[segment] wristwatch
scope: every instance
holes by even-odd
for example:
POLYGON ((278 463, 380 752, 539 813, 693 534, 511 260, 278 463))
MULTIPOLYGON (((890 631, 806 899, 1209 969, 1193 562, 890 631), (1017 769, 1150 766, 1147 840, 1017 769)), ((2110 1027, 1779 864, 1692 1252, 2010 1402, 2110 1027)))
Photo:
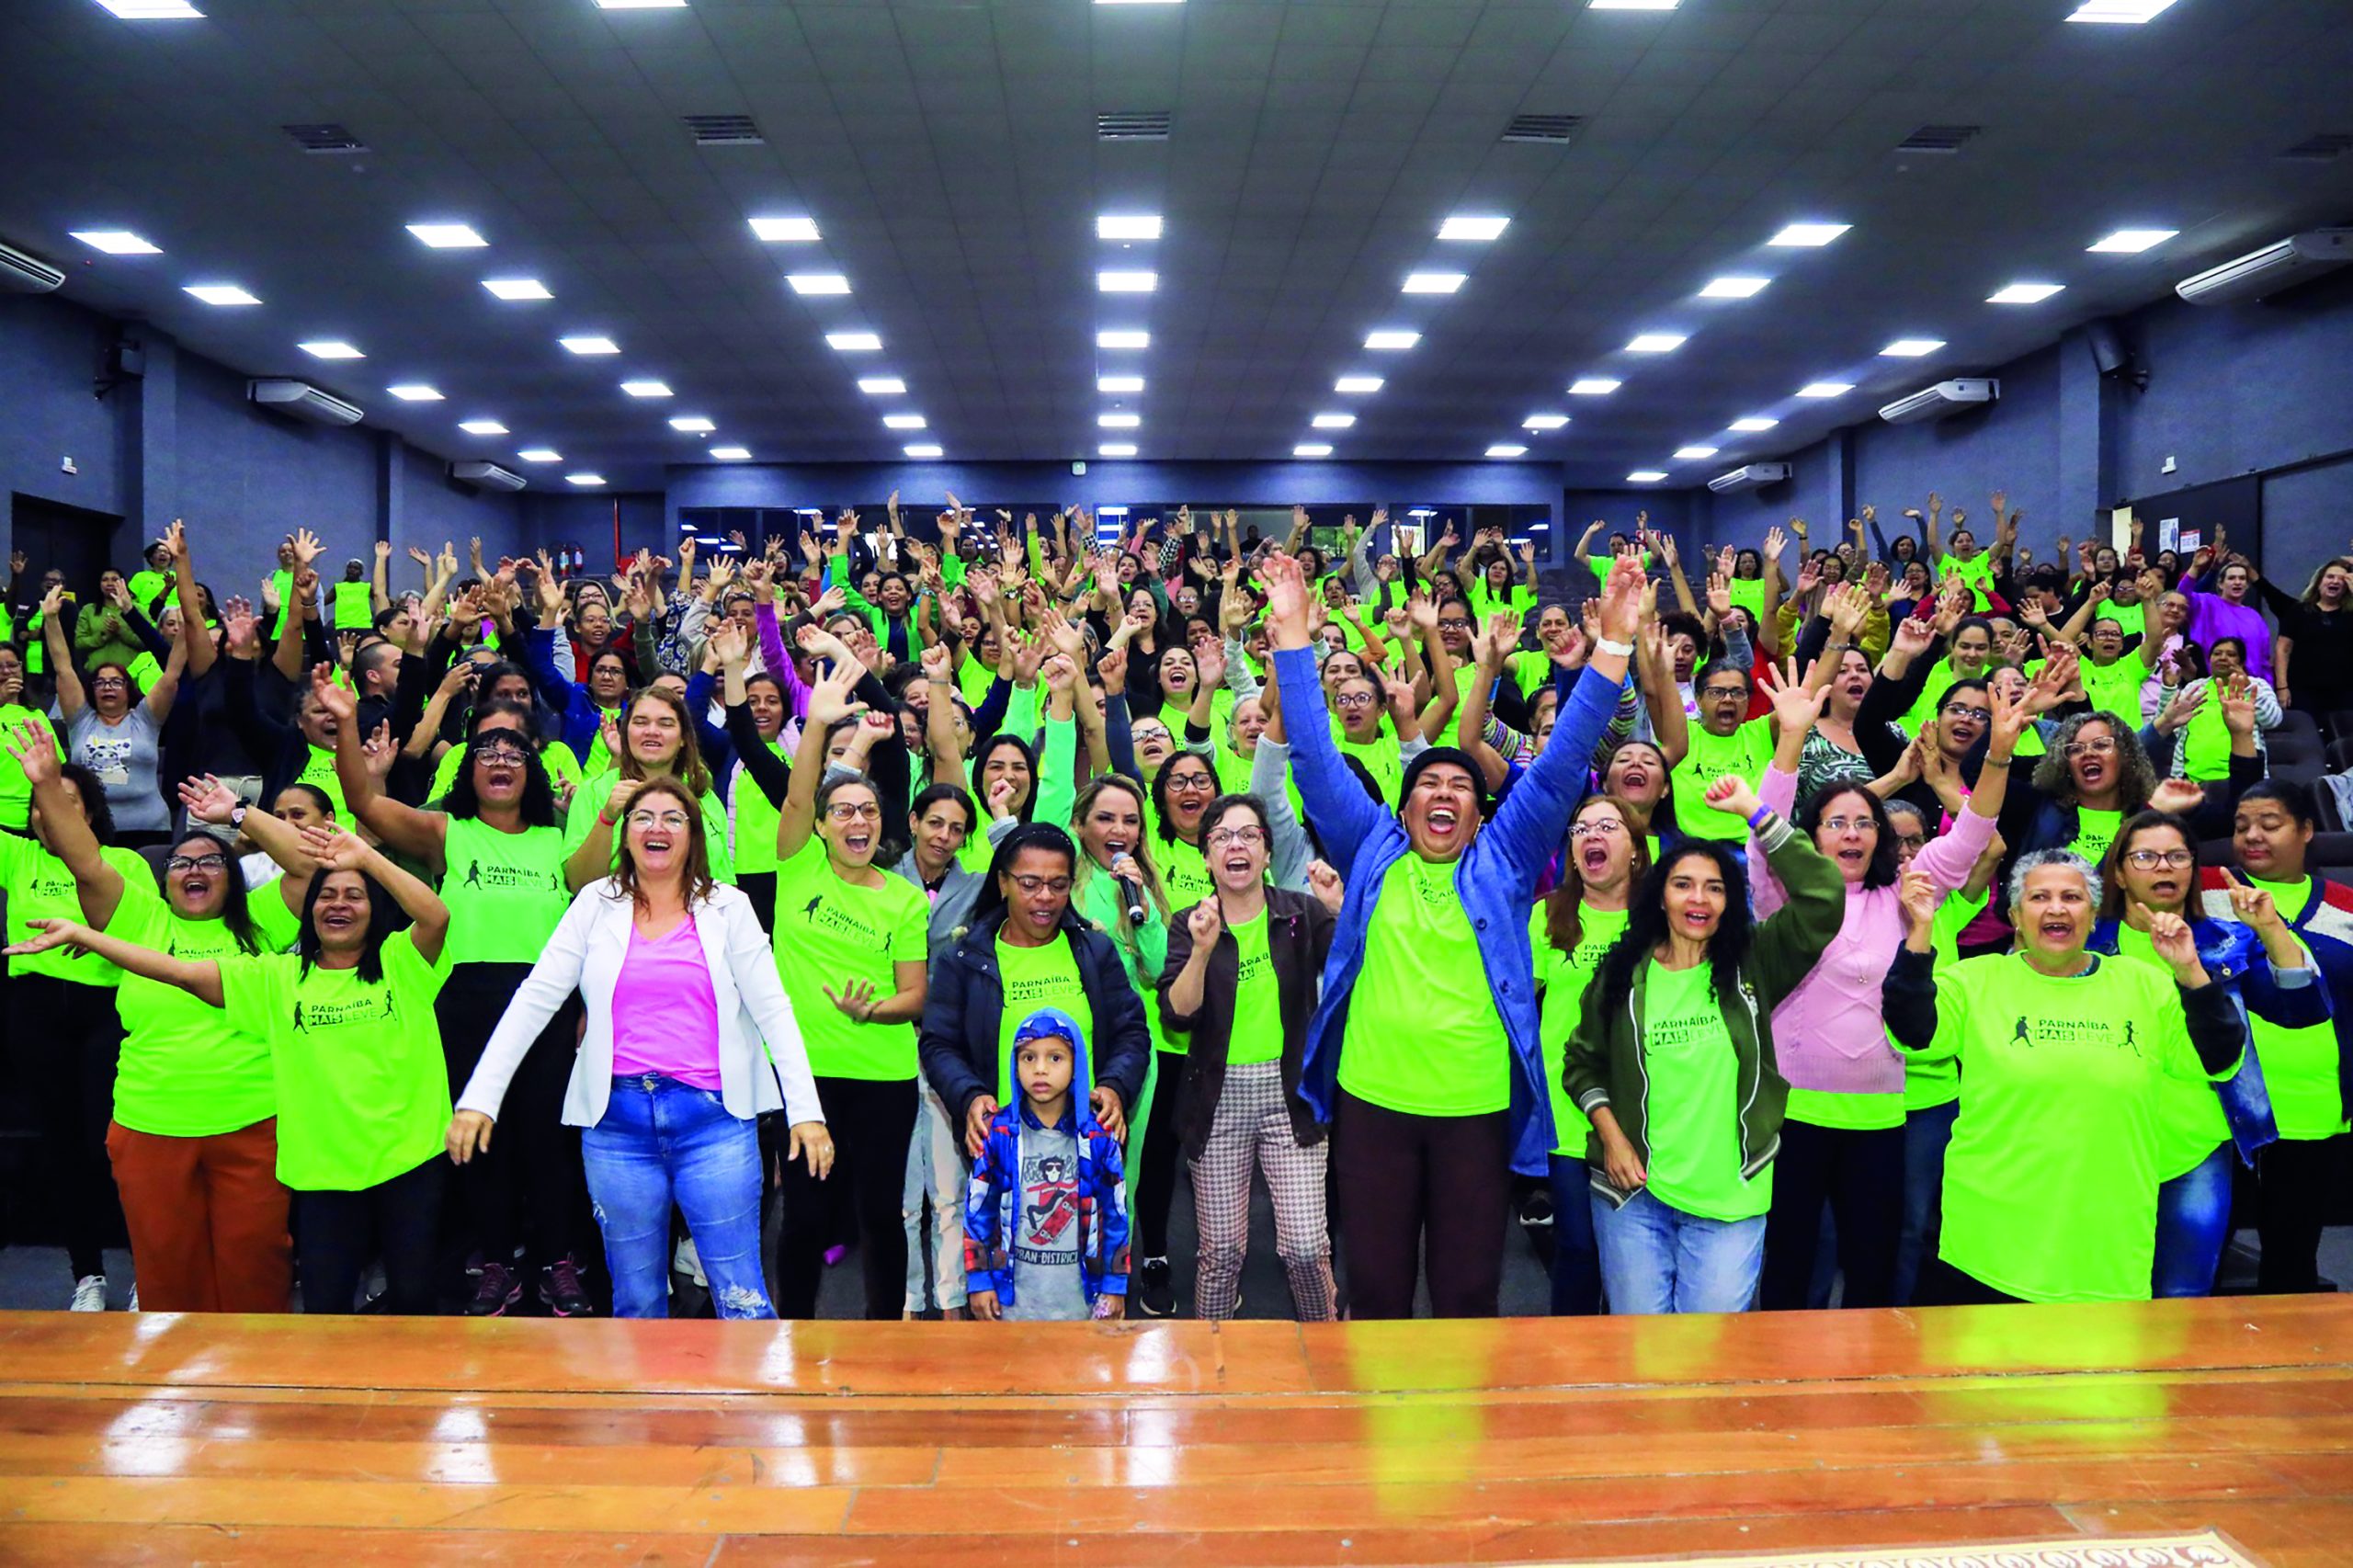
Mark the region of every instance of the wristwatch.
POLYGON ((248 805, 241 801, 232 807, 228 819, 232 828, 241 832, 244 821, 249 811, 248 805))

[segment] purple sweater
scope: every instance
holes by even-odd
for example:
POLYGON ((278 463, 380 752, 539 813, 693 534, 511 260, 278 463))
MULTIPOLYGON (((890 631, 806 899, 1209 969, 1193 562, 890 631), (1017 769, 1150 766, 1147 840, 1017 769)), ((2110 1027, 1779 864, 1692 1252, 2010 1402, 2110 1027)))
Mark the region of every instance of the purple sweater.
POLYGON ((2210 653, 2215 639, 2232 635, 2243 640, 2246 652, 2247 672, 2268 680, 2273 676, 2273 632, 2253 601, 2234 605, 2196 585, 2193 580, 2185 576, 2179 586, 2191 606, 2187 636, 2210 653))
MULTIPOLYGON (((1881 1013, 1881 984, 1905 937, 1899 884, 1868 890, 1857 882, 1847 886, 1845 922, 1811 972, 1771 1014, 1777 1064, 1781 1075, 1794 1087, 1823 1092, 1901 1095, 1904 1088, 1904 1062, 1887 1038, 1881 1013)), ((1995 833, 1995 819, 1966 810, 1950 831, 1921 848, 1911 864, 1949 893, 1962 884, 1995 833)), ((1752 837, 1749 859, 1756 917, 1760 922, 1786 902, 1786 894, 1752 837)), ((1796 777, 1769 766, 1757 790, 1761 803, 1795 823, 1796 777)))

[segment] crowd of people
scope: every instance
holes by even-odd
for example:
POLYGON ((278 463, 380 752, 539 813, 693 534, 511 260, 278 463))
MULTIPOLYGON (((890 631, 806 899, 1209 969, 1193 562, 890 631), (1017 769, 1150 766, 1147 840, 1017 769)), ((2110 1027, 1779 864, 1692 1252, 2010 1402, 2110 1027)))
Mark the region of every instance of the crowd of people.
POLYGON ((1103 538, 1090 515, 867 514, 583 575, 550 561, 412 551, 413 587, 381 541, 330 581, 307 530, 262 562, 206 560, 180 524, 87 605, 17 557, 0 657, 0 854, 11 1030, 42 1043, 32 1085, 77 1311, 107 1305, 103 1246, 121 1225, 147 1310, 509 1313, 813 1317, 826 1268, 854 1250, 868 1318, 1171 1315, 1186 1272, 1199 1317, 1233 1314, 1260 1182, 1298 1318, 1494 1314, 1509 1249, 1536 1247, 1559 1314, 2138 1299, 2211 1292, 2245 1187, 2267 1290, 2316 1290, 2319 1233, 2346 1184, 2353 894, 2307 864, 2323 806, 2270 766, 2275 736, 2353 708, 2353 559, 2302 563, 2292 597, 2220 537, 2188 554, 2085 540, 2035 562, 1998 492, 1986 540, 1935 496, 1890 539, 1870 506, 1825 545, 1802 521, 1721 545, 1587 530, 1552 587, 1502 529, 1435 522, 1418 552, 1383 511, 1271 536, 1185 508, 1103 538), (1171 1257, 1171 1202, 1189 1187, 1198 1254, 1171 1257))

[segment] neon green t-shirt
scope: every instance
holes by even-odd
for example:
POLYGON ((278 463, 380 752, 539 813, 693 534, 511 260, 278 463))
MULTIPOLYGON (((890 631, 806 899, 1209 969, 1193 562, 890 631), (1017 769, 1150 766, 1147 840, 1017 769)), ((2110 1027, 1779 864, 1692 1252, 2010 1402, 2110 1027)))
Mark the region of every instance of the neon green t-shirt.
MULTIPOLYGON (((27 829, 29 820, 30 787, 21 766, 6 745, 0 745, 0 826, 19 830, 27 829)), ((17 703, 0 705, 0 734, 13 735, 19 725, 31 724, 51 736, 53 746, 56 735, 44 712, 17 703)))
MULTIPOLYGON (((567 783, 575 791, 583 779, 581 767, 569 747, 559 743, 536 748, 559 803, 563 802, 567 783)), ((466 747, 453 744, 445 750, 436 767, 426 796, 426 801, 444 800, 456 784, 466 756, 466 747)))
POLYGON ((1684 1212, 1719 1221, 1739 1221, 1764 1215, 1771 1207, 1771 1166, 1747 1180, 1741 1178, 1737 1059, 1713 986, 1711 965, 1670 971, 1654 959, 1649 960, 1643 986, 1641 1047, 1646 1085, 1647 1189, 1654 1198, 1684 1212))
POLYGON ((1433 864, 1408 851, 1386 871, 1370 918, 1360 971, 1349 1000, 1337 1073, 1339 1085, 1357 1098, 1397 1112, 1429 1116, 1478 1116, 1509 1108, 1511 1051, 1473 932, 1455 883, 1457 864, 1433 864))
POLYGON ((2141 711, 2139 695, 2149 671, 2135 653, 2125 653, 2105 667, 2087 659, 2079 665, 2079 676, 2091 709, 2113 713, 2137 730, 2141 711))
POLYGON ((1671 771, 1677 824, 1688 835, 1726 842, 1745 841, 1749 834, 1745 819, 1708 804, 1703 796, 1708 784, 1728 773, 1744 778, 1753 790, 1760 782, 1774 750, 1769 720, 1759 718, 1743 722, 1731 736, 1718 736, 1696 722, 1689 727, 1688 754, 1671 771))
MULTIPOLYGON (((2231 1135, 2219 1096, 2208 1085, 2169 1075, 2161 1080, 2159 1096, 2157 1171, 2160 1181, 2171 1180, 2195 1168, 2231 1135)), ((2121 923, 2117 931, 2119 960, 2148 966, 2173 984, 2171 968, 2156 954, 2151 936, 2121 923)))
POLYGON ((339 581, 334 585, 333 608, 335 629, 338 631, 369 630, 373 624, 372 585, 365 580, 358 582, 339 581))
MULTIPOLYGON (((2347 1118, 2339 1075, 2339 1046, 2333 1023, 2326 1020, 2299 1028, 2285 1027, 2250 1014, 2248 1020, 2281 1139, 2309 1142, 2331 1137, 2347 1129, 2347 1118)), ((2251 884, 2272 894, 2277 909, 2290 921, 2312 902, 2313 883, 2308 877, 2294 883, 2265 882, 2250 879, 2251 884)))
POLYGON ((1530 915, 1530 942, 1542 991, 1540 1040, 1555 1127, 1554 1153, 1579 1159, 1587 1157, 1592 1124, 1565 1091, 1563 1077, 1566 1043, 1577 1026, 1582 999, 1607 951, 1623 933, 1631 918, 1629 910, 1601 911, 1585 903, 1579 907, 1579 938, 1568 954, 1559 953, 1547 944, 1547 906, 1540 901, 1530 915))
POLYGON ((572 902, 563 876, 564 851, 562 832, 551 824, 508 835, 475 819, 447 816, 441 896, 451 913, 441 964, 446 968, 462 963, 533 963, 541 955, 572 902))
POLYGON ((823 837, 813 833, 801 850, 777 866, 774 948, 783 983, 815 1075, 866 1080, 913 1079, 917 1070, 915 1025, 857 1021, 824 995, 828 985, 838 994, 853 983, 869 983, 885 999, 898 991, 894 964, 926 959, 929 905, 922 891, 907 879, 875 869, 881 885, 869 888, 846 880, 834 870, 823 837))
POLYGON ((1483 574, 1470 587, 1468 604, 1473 614, 1477 629, 1483 635, 1492 615, 1506 612, 1522 619, 1536 608, 1536 596, 1517 580, 1500 595, 1491 588, 1483 574))
POLYGON ((2041 975, 2016 954, 1965 960, 1937 977, 1939 1022, 1954 1028, 1963 1089, 1946 1162, 1940 1256, 1953 1267, 2006 1294, 2034 1301, 2148 1300, 2151 1292, 2164 1079, 2174 1076, 2211 1094, 2188 1036, 2179 993, 2170 976, 2138 963, 2102 960, 2086 974, 2061 979, 2041 975))
MULTIPOLYGON (((117 1006, 125 1032, 114 1088, 113 1119, 128 1129, 159 1137, 207 1137, 244 1129, 275 1115, 277 1103, 269 1043, 264 1037, 234 1027, 222 1012, 176 986, 125 973, 117 991, 117 1006)), ((192 962, 245 956, 222 919, 190 920, 174 913, 149 879, 129 882, 105 934, 192 962)), ((247 895, 246 905, 263 954, 283 953, 296 940, 300 924, 274 882, 247 895)))
MULTIPOLYGON (((1020 1024, 1040 1008, 1053 1007, 1072 1016, 1086 1033, 1089 1062, 1093 1059, 1096 1043, 1093 1014, 1070 942, 1060 935, 1041 947, 1025 948, 1006 942, 1001 933, 995 943, 1004 997, 999 1042, 1000 1051, 996 1097, 1001 1106, 1012 1103, 1012 1043, 1020 1024)), ((1084 1096, 1092 1086, 1073 1082, 1072 1094, 1084 1096)))
POLYGON ((1172 910, 1182 911, 1215 892, 1215 884, 1200 849, 1178 836, 1163 836, 1156 813, 1147 801, 1145 815, 1145 839, 1172 910))
MULTIPOLYGON (((76 881, 66 863, 30 837, 0 834, 0 888, 6 892, 6 936, 9 946, 24 942, 34 935, 29 923, 36 919, 60 919, 79 923, 83 918, 76 881)), ((123 977, 118 967, 94 955, 76 958, 68 947, 6 959, 11 974, 39 974, 94 987, 114 988, 123 977)), ((101 847, 100 857, 118 870, 131 888, 154 888, 154 872, 137 852, 121 847, 101 847)))
POLYGON ((1761 626, 1765 613, 1765 583, 1762 578, 1746 578, 1733 577, 1727 582, 1728 597, 1732 605, 1747 612, 1753 622, 1761 626))
POLYGON ((1334 721, 1335 745, 1343 755, 1356 757, 1380 787, 1384 801, 1393 810, 1399 800, 1404 767, 1399 740, 1385 726, 1371 742, 1360 743, 1348 739, 1334 721))
POLYGON ((270 1042, 278 1108, 278 1176, 287 1187, 299 1190, 358 1190, 375 1186, 441 1154, 452 1112, 443 1048, 433 1003, 447 974, 418 955, 408 930, 388 937, 381 950, 383 980, 370 985, 355 969, 329 970, 313 965, 305 976, 299 955, 228 958, 218 962, 230 1026, 270 1042))
MULTIPOLYGON (((1908 1112, 1947 1105, 1959 1096, 1960 1086, 1955 1041, 1940 1017, 1938 1032, 1930 1047, 1917 1051, 1899 1049, 1905 1064, 1904 1110, 1908 1112)), ((1949 966, 1959 961, 1958 940, 1960 934, 1984 910, 1991 892, 1981 892, 1972 897, 1957 890, 1946 894, 1932 922, 1930 938, 1935 973, 1941 977, 1949 966)))
POLYGON ((2183 728, 2179 740, 2186 778, 2202 783, 2228 778, 2232 739, 2218 699, 2218 693, 2209 685, 2208 697, 2183 728))
POLYGON ((1989 591, 1991 587, 1993 561, 1989 552, 1981 549, 1966 562, 1949 554, 1943 555, 1938 562, 1939 576, 1948 572, 1957 574, 1969 585, 1974 597, 1973 609, 1981 614, 1991 608, 1989 591))
MULTIPOLYGON (((777 849, 780 812, 739 762, 729 796, 733 827, 733 857, 738 873, 775 872, 779 865, 777 849)), ((779 739, 767 742, 771 754, 790 763, 779 739)))
POLYGON ((313 745, 309 747, 305 766, 294 781, 318 788, 325 793, 332 803, 338 824, 349 827, 354 820, 350 812, 337 774, 335 751, 313 745))
POLYGON ((2112 600, 2095 612, 2095 620, 2104 618, 2115 620, 2126 637, 2145 635, 2145 605, 2137 601, 2130 605, 2117 603, 2112 600))
POLYGON ((2120 811, 2104 811, 2083 807, 2077 807, 2078 830, 2075 839, 2065 846, 2096 867, 2099 866, 2120 829, 2122 819, 2120 811))
MULTIPOLYGON (((621 776, 617 769, 584 778, 567 812, 563 833, 563 847, 567 858, 585 842, 621 776)), ((705 849, 714 881, 733 885, 735 880, 735 867, 729 849, 724 803, 713 790, 698 796, 704 826, 705 849)), ((623 826, 616 824, 611 833, 617 864, 622 838, 623 826)))
POLYGON ((1271 962, 1267 915, 1263 907, 1254 918, 1231 926, 1238 949, 1237 983, 1228 1057, 1229 1065, 1245 1065, 1279 1059, 1284 1042, 1279 983, 1271 962))

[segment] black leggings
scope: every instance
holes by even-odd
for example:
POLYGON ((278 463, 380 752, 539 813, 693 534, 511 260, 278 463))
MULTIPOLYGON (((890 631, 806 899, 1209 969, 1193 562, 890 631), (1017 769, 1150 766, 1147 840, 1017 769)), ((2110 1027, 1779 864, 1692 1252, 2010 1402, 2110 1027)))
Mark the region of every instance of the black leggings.
POLYGON ((381 1256, 386 1274, 386 1310, 396 1314, 428 1315, 436 1307, 434 1262, 446 1159, 438 1153, 411 1170, 361 1190, 298 1190, 292 1193, 291 1212, 303 1309, 306 1313, 350 1313, 370 1258, 381 1256))
POLYGON ((1168 1251, 1168 1227, 1175 1184, 1181 1167, 1178 1115, 1188 1056, 1179 1052, 1154 1051, 1156 1080, 1145 1131, 1143 1160, 1133 1187, 1136 1192, 1134 1221, 1136 1244, 1132 1255, 1138 1260, 1166 1257, 1168 1251))
POLYGON ((1768 1221, 1761 1280, 1761 1306, 1767 1310, 1803 1310, 1808 1304, 1825 1201, 1835 1217, 1838 1262, 1845 1278, 1842 1305, 1857 1309, 1892 1305, 1894 1272, 1902 1232, 1905 1166, 1905 1131, 1902 1125, 1881 1130, 1847 1130, 1785 1119, 1781 1131, 1781 1147, 1773 1167, 1774 1190, 1768 1221))
MULTIPOLYGON (((529 1049, 506 1089, 491 1146, 462 1166, 454 1167, 446 1216, 453 1247, 460 1253, 479 1249, 485 1260, 512 1267, 518 1246, 539 1266, 584 1251, 580 1240, 588 1211, 578 1129, 563 1124, 562 1110, 576 1052, 579 1000, 568 999, 529 1049)), ((530 967, 525 963, 456 964, 436 1002, 452 1101, 460 1098, 499 1019, 530 967)))
POLYGON ((919 1103, 915 1079, 869 1080, 820 1076, 814 1080, 836 1154, 833 1171, 824 1183, 811 1176, 804 1161, 787 1161, 782 1171, 783 1218, 779 1245, 778 1314, 788 1319, 814 1318, 825 1250, 836 1228, 828 1221, 841 1204, 854 1216, 865 1290, 865 1317, 870 1321, 896 1321, 904 1310, 907 1258, 900 1203, 919 1103))
POLYGON ((103 1248, 126 1234, 106 1142, 122 1035, 114 989, 18 971, 7 980, 7 1011, 15 1059, 30 1076, 39 1122, 39 1147, 54 1215, 67 1249, 69 1270, 75 1278, 105 1273, 103 1248))
POLYGON ((763 931, 772 936, 774 928, 774 910, 777 884, 775 872, 738 872, 736 886, 751 902, 763 931))
POLYGON ((2345 1183, 2353 1138, 2339 1134, 2322 1140, 2280 1140, 2262 1149, 2256 1156, 2259 1203, 2257 1220, 2260 1249, 2257 1290, 2265 1293, 2311 1292, 2319 1289, 2317 1249, 2329 1208, 2345 1183))
POLYGON ((1913 1302, 1916 1307, 2002 1304, 2023 1304, 2022 1299, 1999 1291, 1938 1257, 1927 1260, 1921 1270, 1913 1302))
POLYGON ((1432 1314, 1438 1317, 1496 1316, 1511 1189, 1511 1124, 1509 1111, 1461 1117, 1418 1116, 1380 1108, 1341 1091, 1336 1109, 1332 1152, 1351 1315, 1355 1319, 1408 1318, 1413 1314, 1416 1277, 1426 1266, 1432 1314))

